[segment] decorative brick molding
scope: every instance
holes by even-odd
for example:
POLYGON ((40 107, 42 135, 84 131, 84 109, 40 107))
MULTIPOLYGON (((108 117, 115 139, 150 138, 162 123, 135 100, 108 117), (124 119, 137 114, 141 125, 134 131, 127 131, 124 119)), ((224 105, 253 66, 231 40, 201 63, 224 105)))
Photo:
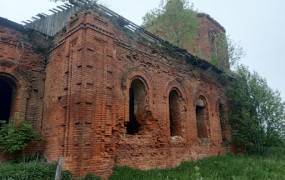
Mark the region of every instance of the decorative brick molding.
MULTIPOLYGON (((41 132, 45 142, 42 146, 34 148, 43 150, 44 156, 50 161, 55 161, 63 156, 65 169, 71 170, 75 175, 80 176, 90 172, 106 177, 112 173, 112 169, 115 165, 126 166, 143 169, 174 167, 182 162, 224 153, 228 150, 223 143, 224 136, 222 131, 225 126, 228 139, 230 135, 228 125, 221 127, 221 112, 227 112, 227 101, 224 84, 220 81, 223 72, 211 64, 176 47, 165 46, 164 41, 144 32, 140 29, 132 30, 124 24, 126 20, 117 20, 115 14, 111 17, 95 10, 85 10, 73 16, 67 24, 66 29, 56 35, 48 55, 44 55, 34 50, 32 45, 20 48, 16 46, 0 42, 0 75, 10 76, 15 83, 17 91, 12 116, 17 123, 25 119, 32 122, 41 132), (197 120, 197 102, 199 107, 206 108, 207 115, 206 122, 208 133, 206 138, 199 138, 197 120), (133 118, 142 118, 139 123, 143 126, 141 133, 128 134, 126 125, 131 119, 130 115, 141 115, 134 110, 139 105, 142 116, 133 118), (130 92, 139 93, 139 98, 132 96, 130 92), (219 106, 222 102, 224 111, 219 112, 219 106), (137 80, 135 87, 131 92, 132 83, 137 80), (198 102, 200 96, 204 96, 204 101, 198 102), (140 103, 134 101, 144 101, 140 103)), ((0 23, 1 36, 6 36, 16 41, 28 32, 21 29, 16 30, 10 27, 3 27, 0 23)), ((54 34, 53 29, 49 31, 54 34)))

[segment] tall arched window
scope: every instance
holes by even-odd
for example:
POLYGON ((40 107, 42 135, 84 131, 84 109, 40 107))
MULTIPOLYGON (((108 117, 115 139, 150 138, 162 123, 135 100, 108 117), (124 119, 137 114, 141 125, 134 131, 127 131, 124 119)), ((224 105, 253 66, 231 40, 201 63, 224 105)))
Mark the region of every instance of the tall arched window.
POLYGON ((210 134, 209 114, 208 110, 207 103, 204 97, 200 96, 197 101, 196 104, 196 117, 197 125, 198 137, 201 138, 209 138, 210 134))
POLYGON ((142 128, 143 123, 145 114, 146 96, 146 89, 145 85, 141 79, 139 78, 132 80, 132 82, 129 91, 129 121, 126 126, 127 132, 127 134, 129 134, 133 135, 139 133, 139 132, 142 128))
POLYGON ((12 80, 7 77, 3 76, 0 76, 0 126, 9 122, 10 118, 12 103, 12 101, 15 89, 15 86, 12 80))
POLYGON ((169 97, 169 112, 170 128, 170 132, 171 136, 181 136, 182 134, 182 105, 181 103, 179 94, 176 89, 174 89, 170 92, 169 97))

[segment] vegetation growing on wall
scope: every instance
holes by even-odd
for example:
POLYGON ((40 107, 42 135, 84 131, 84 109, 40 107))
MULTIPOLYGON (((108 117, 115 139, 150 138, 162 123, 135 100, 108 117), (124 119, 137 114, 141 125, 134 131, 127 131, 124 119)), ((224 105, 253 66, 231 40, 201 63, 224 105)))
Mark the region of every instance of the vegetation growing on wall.
POLYGON ((186 0, 167 0, 161 2, 161 7, 153 10, 149 12, 144 16, 143 21, 143 27, 149 31, 160 36, 175 45, 183 48, 183 45, 187 43, 187 44, 191 43, 196 35, 198 22, 197 18, 196 13, 193 9, 194 8, 188 4, 190 3, 186 0))
POLYGON ((215 41, 214 43, 215 49, 212 53, 211 59, 211 63, 219 67, 228 66, 232 68, 234 68, 238 65, 240 60, 245 56, 245 52, 242 46, 229 37, 224 34, 216 34, 215 37, 215 41), (228 62, 230 64, 224 64, 228 62))
MULTIPOLYGON (((228 93, 231 101, 231 111, 229 116, 233 130, 233 143, 243 147, 248 151, 255 152, 264 152, 266 148, 274 146, 280 146, 284 138, 284 132, 285 108, 279 93, 272 90, 267 84, 265 80, 256 73, 252 73, 244 66, 239 64, 240 59, 245 55, 242 47, 224 34, 215 33, 213 32, 211 41, 213 45, 212 54, 210 62, 218 67, 226 67, 230 66, 234 69, 229 73, 229 69, 225 68, 226 73, 232 74, 235 78, 232 83, 228 93)), ((178 46, 183 47, 183 42, 191 40, 195 35, 197 27, 197 22, 196 15, 192 8, 186 0, 166 0, 161 7, 150 12, 145 15, 143 26, 152 33, 157 34, 178 46)))
POLYGON ((18 126, 17 127, 12 124, 8 124, 0 128, 0 151, 7 153, 14 153, 23 150, 31 141, 39 138, 39 136, 37 132, 33 129, 32 125, 26 122, 23 122, 18 126))
MULTIPOLYGON (((49 1, 56 2, 61 2, 59 1, 64 2, 76 3, 79 2, 80 3, 85 1, 79 0, 51 0, 49 1)), ((99 0, 89 0, 89 3, 91 1, 96 2, 99 0)))

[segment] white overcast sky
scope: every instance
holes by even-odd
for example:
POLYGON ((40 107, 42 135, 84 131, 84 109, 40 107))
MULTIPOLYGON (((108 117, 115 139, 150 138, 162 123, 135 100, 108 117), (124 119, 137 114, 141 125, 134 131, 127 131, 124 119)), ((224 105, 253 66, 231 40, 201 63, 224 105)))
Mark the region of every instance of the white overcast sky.
MULTIPOLYGON (((272 88, 280 91, 284 101, 285 99, 285 44, 285 0, 189 0, 194 3, 195 9, 209 14, 223 25, 232 39, 240 43, 244 48, 247 55, 242 61, 242 63, 250 67, 251 70, 254 70, 267 79, 268 83, 272 88)), ((16 22, 20 22, 28 19, 32 16, 42 12, 47 12, 49 8, 53 8, 57 5, 46 0, 0 0, 0 16, 4 17, 16 22)), ((161 0, 101 0, 100 2, 116 12, 139 25, 142 23, 142 18, 146 12, 158 6, 161 0)))

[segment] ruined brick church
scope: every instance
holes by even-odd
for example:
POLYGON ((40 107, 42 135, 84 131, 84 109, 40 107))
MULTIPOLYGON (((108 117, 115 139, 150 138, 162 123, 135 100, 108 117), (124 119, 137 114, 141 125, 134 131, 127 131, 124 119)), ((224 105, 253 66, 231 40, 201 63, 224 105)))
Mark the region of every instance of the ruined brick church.
POLYGON ((219 57, 217 65, 213 65, 209 62, 213 53, 219 54, 215 39, 217 34, 225 34, 224 28, 207 14, 198 14, 198 34, 192 46, 187 50, 176 47, 131 22, 103 6, 91 3, 78 5, 66 4, 51 10, 53 15, 39 14, 23 26, 0 17, 0 114, 1 124, 8 123, 18 124, 23 121, 28 121, 41 133, 44 143, 30 147, 30 151, 41 151, 48 161, 57 161, 60 157, 64 157, 64 167, 79 176, 89 171, 103 176, 111 174, 113 166, 128 166, 141 169, 160 168, 167 168, 177 166, 182 162, 225 153, 228 149, 228 143, 230 139, 230 128, 227 122, 228 103, 226 95, 226 88, 227 78, 224 72, 229 69, 228 60, 224 57, 219 57), (204 54, 199 57, 191 51, 198 48, 204 54))

